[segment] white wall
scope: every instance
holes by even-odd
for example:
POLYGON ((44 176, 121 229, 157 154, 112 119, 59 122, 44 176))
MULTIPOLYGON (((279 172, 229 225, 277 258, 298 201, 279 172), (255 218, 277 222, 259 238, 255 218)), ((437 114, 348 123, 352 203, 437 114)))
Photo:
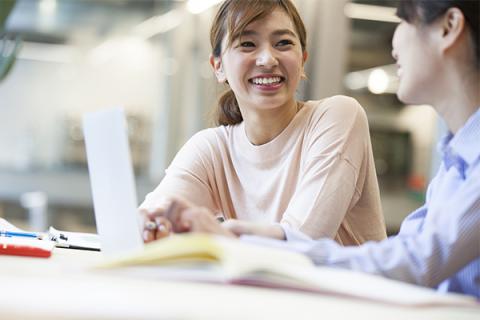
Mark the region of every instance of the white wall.
POLYGON ((92 60, 91 49, 71 57, 68 63, 37 61, 20 58, 5 81, 0 84, 0 157, 0 167, 15 167, 19 169, 27 169, 33 166, 42 168, 55 166, 61 162, 61 155, 67 133, 66 120, 72 117, 79 117, 85 112, 113 106, 123 106, 134 113, 149 114, 159 105, 160 98, 157 93, 161 77, 159 70, 158 55, 154 47, 145 42, 136 52, 128 51, 128 39, 124 39, 124 46, 113 47, 114 55, 107 61, 103 62, 92 60))

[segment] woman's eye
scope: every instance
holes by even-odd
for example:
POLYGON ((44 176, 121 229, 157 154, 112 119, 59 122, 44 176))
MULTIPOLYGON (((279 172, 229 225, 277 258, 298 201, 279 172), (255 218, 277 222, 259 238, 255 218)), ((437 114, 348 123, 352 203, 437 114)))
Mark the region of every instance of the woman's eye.
POLYGON ((293 42, 293 41, 286 39, 282 40, 277 43, 277 46, 286 46, 295 44, 293 42))
POLYGON ((253 42, 249 41, 245 41, 240 43, 240 47, 248 48, 253 47, 256 45, 253 42))

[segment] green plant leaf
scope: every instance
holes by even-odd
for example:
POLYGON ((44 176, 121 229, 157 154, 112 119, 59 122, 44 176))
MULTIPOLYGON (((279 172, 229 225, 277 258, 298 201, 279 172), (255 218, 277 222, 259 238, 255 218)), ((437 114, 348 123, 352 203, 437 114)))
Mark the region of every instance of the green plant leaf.
POLYGON ((15 0, 0 0, 0 34, 3 33, 5 27, 5 23, 11 11, 15 5, 15 0))
POLYGON ((17 36, 13 39, 4 32, 5 28, 5 24, 8 17, 15 5, 16 0, 0 0, 0 82, 4 79, 13 66, 16 60, 16 56, 20 49, 21 45, 21 40, 19 36, 17 36))
POLYGON ((21 48, 22 43, 21 39, 18 35, 14 40, 8 40, 6 37, 0 38, 0 83, 4 79, 11 69, 15 63, 17 54, 21 48))

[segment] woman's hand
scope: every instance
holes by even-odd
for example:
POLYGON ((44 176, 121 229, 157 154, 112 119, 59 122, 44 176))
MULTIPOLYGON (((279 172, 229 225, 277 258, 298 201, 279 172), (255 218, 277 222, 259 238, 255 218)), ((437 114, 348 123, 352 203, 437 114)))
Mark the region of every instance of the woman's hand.
POLYGON ((145 242, 149 242, 163 238, 167 236, 172 232, 181 232, 182 230, 181 226, 172 223, 173 213, 181 212, 183 210, 189 207, 194 207, 189 202, 183 199, 170 197, 165 197, 152 204, 151 203, 146 206, 140 208, 139 211, 142 219, 143 231, 142 237, 145 242))
POLYGON ((278 225, 259 224, 253 222, 230 219, 220 224, 210 210, 206 208, 196 206, 184 199, 171 197, 162 199, 153 206, 139 209, 143 219, 143 238, 145 242, 150 242, 167 236, 171 233, 197 232, 215 234, 230 237, 237 237, 241 235, 253 235, 267 237, 282 240, 286 239, 283 229, 278 225))
POLYGON ((146 208, 141 208, 140 211, 143 221, 143 238, 145 242, 150 242, 167 236, 172 232, 176 233, 191 232, 199 232, 215 234, 231 237, 235 237, 235 234, 222 226, 216 219, 213 213, 206 208, 198 207, 183 199, 170 197, 162 199, 153 206, 146 208))
POLYGON ((218 221, 211 211, 206 208, 202 207, 191 207, 181 212, 179 222, 185 230, 192 232, 197 232, 215 234, 224 236, 229 237, 236 237, 236 235, 231 231, 223 226, 223 223, 219 223, 218 221))

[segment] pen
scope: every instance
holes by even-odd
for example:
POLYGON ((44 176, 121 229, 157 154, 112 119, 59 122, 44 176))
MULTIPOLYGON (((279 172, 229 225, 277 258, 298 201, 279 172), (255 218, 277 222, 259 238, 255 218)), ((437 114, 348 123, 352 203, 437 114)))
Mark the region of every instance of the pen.
POLYGON ((26 232, 12 231, 0 231, 0 236, 9 237, 25 237, 34 238, 38 238, 38 235, 35 233, 26 232))

